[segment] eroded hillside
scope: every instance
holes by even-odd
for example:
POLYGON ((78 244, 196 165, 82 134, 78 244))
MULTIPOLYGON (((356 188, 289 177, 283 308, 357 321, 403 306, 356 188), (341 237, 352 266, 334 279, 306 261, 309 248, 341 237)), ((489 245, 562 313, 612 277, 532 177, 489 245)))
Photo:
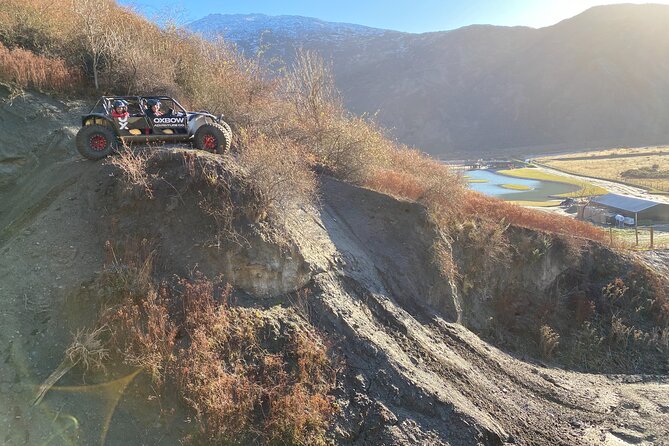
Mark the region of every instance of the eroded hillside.
POLYGON ((497 445, 502 444, 667 444, 669 391, 667 373, 666 282, 651 270, 598 244, 503 224, 483 229, 470 221, 443 231, 423 206, 321 175, 317 179, 318 203, 289 209, 281 220, 270 218, 253 205, 258 188, 239 155, 213 155, 177 147, 136 151, 143 176, 130 182, 118 155, 113 162, 92 163, 79 158, 72 142, 78 106, 31 93, 2 102, 3 127, 0 247, 0 293, 3 299, 1 383, 4 444, 129 444, 219 441, 240 442, 275 432, 284 443, 497 445), (109 354, 105 371, 76 365, 32 407, 37 387, 60 365, 75 332, 105 325, 109 354), (206 364, 244 364, 247 381, 236 381, 257 390, 260 399, 230 399, 251 405, 248 412, 235 411, 238 431, 219 419, 215 409, 238 410, 205 397, 228 388, 219 379, 235 374, 204 368, 206 364), (151 356, 136 342, 167 333, 151 356), (158 332, 146 301, 164 310, 158 332), (118 322, 142 322, 127 326, 127 339, 112 331, 118 322), (250 346, 242 362, 237 362, 235 344, 250 346), (121 311, 134 308, 146 319, 130 319, 121 311), (23 135, 39 132, 44 137, 29 143, 23 135), (267 391, 266 380, 284 390, 275 394, 267 391), (223 331, 201 321, 222 321, 223 331), (215 341, 213 351, 196 333, 215 341), (192 370, 202 372, 203 381, 193 380, 192 370), (298 401, 306 412, 290 411, 298 401), (619 319, 618 331, 612 331, 613 316, 619 319), (272 381, 272 370, 287 380, 272 381))

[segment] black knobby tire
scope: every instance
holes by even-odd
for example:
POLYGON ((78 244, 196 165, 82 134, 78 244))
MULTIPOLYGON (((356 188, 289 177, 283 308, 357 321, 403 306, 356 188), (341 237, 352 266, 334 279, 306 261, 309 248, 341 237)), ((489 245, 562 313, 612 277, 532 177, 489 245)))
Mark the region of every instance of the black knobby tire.
POLYGON ((219 123, 222 127, 224 127, 230 137, 232 136, 232 130, 230 126, 227 122, 221 120, 219 123))
POLYGON ((88 125, 81 128, 77 134, 76 139, 76 146, 81 155, 92 160, 99 160, 111 154, 115 149, 117 145, 117 139, 115 134, 109 127, 102 125, 88 125))
POLYGON ((225 127, 217 123, 207 123, 199 127, 194 136, 194 141, 196 148, 215 153, 224 153, 230 149, 231 139, 231 134, 225 127))

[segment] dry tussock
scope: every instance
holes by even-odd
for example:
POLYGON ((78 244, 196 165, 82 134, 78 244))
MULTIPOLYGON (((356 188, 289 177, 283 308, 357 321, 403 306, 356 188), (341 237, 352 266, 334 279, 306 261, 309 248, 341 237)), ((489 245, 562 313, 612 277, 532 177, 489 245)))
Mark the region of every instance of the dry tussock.
POLYGON ((105 363, 109 357, 109 352, 103 340, 103 335, 108 329, 104 325, 95 329, 79 329, 73 336, 73 340, 66 350, 64 359, 45 381, 40 385, 31 405, 38 405, 50 389, 66 374, 77 365, 82 365, 85 373, 91 368, 105 370, 105 363))
POLYGON ((104 369, 104 364, 109 356, 108 350, 104 346, 101 336, 107 329, 106 325, 93 330, 85 329, 81 329, 76 331, 72 342, 65 352, 67 359, 73 364, 81 364, 87 370, 92 367, 99 369, 104 369))
POLYGON ((110 241, 105 242, 105 265, 98 282, 98 292, 103 302, 107 305, 114 305, 128 298, 137 299, 149 293, 151 289, 155 252, 153 248, 153 243, 145 238, 127 237, 119 243, 110 241))

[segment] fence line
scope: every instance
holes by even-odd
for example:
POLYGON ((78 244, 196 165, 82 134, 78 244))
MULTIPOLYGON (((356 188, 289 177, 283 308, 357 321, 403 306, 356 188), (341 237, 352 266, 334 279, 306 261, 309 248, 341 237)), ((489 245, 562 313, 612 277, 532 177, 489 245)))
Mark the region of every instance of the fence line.
POLYGON ((629 249, 648 249, 669 248, 669 232, 658 231, 652 226, 638 226, 630 229, 620 229, 609 227, 609 237, 611 245, 629 249))

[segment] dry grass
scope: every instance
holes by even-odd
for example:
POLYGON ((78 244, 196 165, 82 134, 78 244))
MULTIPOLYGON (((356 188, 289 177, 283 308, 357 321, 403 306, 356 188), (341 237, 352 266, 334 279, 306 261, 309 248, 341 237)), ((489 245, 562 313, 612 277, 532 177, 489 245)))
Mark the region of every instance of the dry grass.
POLYGON ((196 200, 203 212, 216 220, 216 244, 226 240, 244 243, 243 233, 250 229, 260 231, 265 237, 281 244, 288 238, 286 226, 290 215, 297 209, 310 207, 314 202, 316 186, 315 174, 308 167, 300 147, 292 144, 290 140, 269 139, 262 133, 250 137, 243 133, 240 140, 245 142, 247 149, 236 158, 184 152, 182 159, 187 178, 183 178, 183 171, 174 169, 163 162, 151 167, 152 171, 162 171, 163 179, 168 175, 164 170, 169 169, 170 180, 184 192, 184 199, 196 200))
POLYGON ((669 147, 646 147, 642 148, 626 148, 586 152, 536 159, 538 163, 569 173, 616 181, 636 186, 669 192, 669 176, 660 174, 655 178, 644 178, 644 175, 634 175, 633 170, 646 170, 650 173, 654 170, 659 173, 669 171, 669 147))
POLYGON ((554 207, 559 206, 562 202, 562 200, 535 201, 515 200, 513 201, 508 201, 508 202, 519 206, 532 207, 554 207))
POLYGON ((65 352, 65 357, 56 369, 40 386, 32 402, 32 405, 38 405, 50 389, 66 374, 77 365, 82 365, 86 373, 90 368, 99 369, 105 369, 105 362, 109 357, 109 352, 101 338, 103 333, 108 329, 105 325, 93 330, 87 329, 78 330, 73 336, 73 341, 68 347, 65 352))
POLYGON ((253 204, 256 208, 253 213, 258 219, 265 215, 271 215, 277 220, 283 220, 290 210, 300 207, 305 207, 312 203, 315 196, 316 186, 316 179, 307 162, 304 149, 289 138, 273 138, 258 132, 254 134, 243 134, 242 141, 244 148, 239 157, 238 161, 244 170, 255 196, 253 204))
POLYGON ((93 330, 83 329, 79 330, 74 334, 74 338, 72 343, 66 350, 65 354, 68 360, 73 364, 81 364, 87 370, 92 367, 99 369, 103 369, 105 360, 107 360, 109 356, 108 350, 104 347, 104 343, 101 339, 102 334, 107 330, 107 327, 103 326, 93 330))
POLYGON ((152 243, 145 239, 128 237, 121 243, 106 242, 107 259, 105 267, 97 282, 97 287, 105 306, 100 321, 100 325, 108 326, 110 331, 110 344, 125 363, 148 371, 156 383, 164 382, 166 364, 171 360, 177 333, 174 323, 170 320, 169 299, 164 290, 156 290, 152 279, 154 255, 152 243))
POLYGON ((638 265, 623 279, 618 277, 604 286, 599 297, 589 298, 582 294, 574 295, 570 301, 574 317, 570 322, 573 328, 564 334, 563 360, 585 370, 604 370, 623 373, 666 373, 667 369, 666 356, 669 352, 669 302, 667 298, 666 285, 661 278, 638 265))
POLYGON ((120 242, 106 241, 105 246, 105 265, 98 282, 99 295, 105 305, 115 305, 128 298, 137 299, 149 293, 151 289, 154 257, 153 243, 145 238, 127 237, 120 242))
POLYGON ((139 299, 135 298, 130 294, 118 305, 114 307, 104 315, 104 322, 113 328, 111 341, 126 364, 141 368, 149 372, 154 382, 161 384, 165 377, 165 370, 172 358, 177 333, 177 329, 169 314, 168 300, 163 289, 160 293, 152 289, 147 294, 139 299))
POLYGON ((404 172, 400 172, 388 169, 380 169, 372 175, 372 177, 364 183, 370 188, 398 197, 411 200, 418 200, 425 194, 425 186, 421 184, 419 179, 404 172))
POLYGON ((524 191, 528 191, 532 189, 530 186, 514 184, 501 184, 500 187, 507 189, 513 190, 524 191))
POLYGON ((140 187, 146 194, 149 198, 153 198, 153 192, 151 186, 151 179, 147 171, 147 162, 151 156, 149 151, 142 151, 132 150, 125 142, 122 147, 115 156, 108 158, 108 163, 119 168, 123 174, 123 178, 130 187, 140 187))
POLYGON ((544 359, 551 360, 556 350, 559 345, 559 341, 560 337, 558 333, 554 331, 551 327, 547 325, 543 325, 540 329, 540 348, 542 355, 544 359))
MULTIPOLYGON (((636 232, 635 229, 626 229, 612 228, 608 229, 612 232, 614 243, 617 247, 627 249, 633 249, 642 250, 651 249, 650 242, 650 229, 647 227, 639 227, 636 232), (638 245, 637 242, 637 233, 638 231, 638 245)), ((669 248, 669 232, 654 230, 653 239, 653 248, 669 248)))

